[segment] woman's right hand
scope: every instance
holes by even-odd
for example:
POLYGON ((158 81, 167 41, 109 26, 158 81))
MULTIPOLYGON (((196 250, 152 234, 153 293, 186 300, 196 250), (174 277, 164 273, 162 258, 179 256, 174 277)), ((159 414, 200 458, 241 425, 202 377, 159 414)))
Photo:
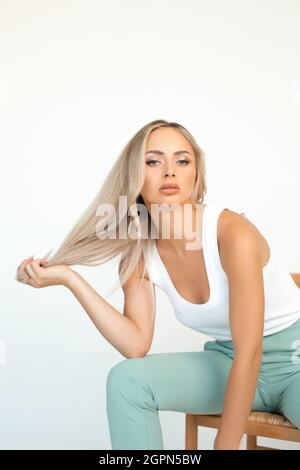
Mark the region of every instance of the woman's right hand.
POLYGON ((31 286, 35 288, 40 288, 49 286, 60 285, 67 285, 69 277, 74 272, 69 266, 63 265, 56 265, 48 267, 43 266, 47 263, 47 259, 39 259, 33 260, 33 256, 22 261, 22 263, 18 266, 17 271, 16 280, 31 286))

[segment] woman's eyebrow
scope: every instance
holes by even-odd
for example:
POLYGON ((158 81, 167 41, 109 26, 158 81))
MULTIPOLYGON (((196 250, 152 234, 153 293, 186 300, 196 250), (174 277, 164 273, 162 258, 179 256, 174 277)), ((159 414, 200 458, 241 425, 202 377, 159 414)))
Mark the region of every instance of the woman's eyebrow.
MULTIPOLYGON (((160 155, 164 155, 165 154, 161 151, 157 150, 150 150, 146 152, 146 156, 148 153, 152 153, 160 155)), ((180 150, 175 152, 174 151, 174 155, 178 155, 184 153, 189 153, 187 154, 191 155, 190 152, 189 152, 185 150, 180 150)))

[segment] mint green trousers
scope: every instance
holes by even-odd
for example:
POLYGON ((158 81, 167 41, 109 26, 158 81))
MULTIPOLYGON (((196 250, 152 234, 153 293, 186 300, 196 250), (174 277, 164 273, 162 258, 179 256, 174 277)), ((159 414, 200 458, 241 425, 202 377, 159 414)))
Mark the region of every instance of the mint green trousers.
MULTIPOLYGON (((185 413, 208 414, 222 413, 225 390, 234 355, 232 341, 215 340, 204 343, 204 351, 158 353, 139 358, 126 358, 111 368, 107 376, 106 389, 106 405, 110 436, 112 449, 154 449, 159 450, 163 449, 163 437, 158 412, 165 410, 185 413)), ((292 325, 277 333, 263 337, 263 353, 252 410, 257 411, 270 411, 283 414, 300 429, 300 318, 292 325)))

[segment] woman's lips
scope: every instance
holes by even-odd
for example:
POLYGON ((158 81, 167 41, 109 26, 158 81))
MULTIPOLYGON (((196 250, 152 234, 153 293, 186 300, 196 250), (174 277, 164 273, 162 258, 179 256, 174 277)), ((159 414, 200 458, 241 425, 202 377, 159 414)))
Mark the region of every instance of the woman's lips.
POLYGON ((166 194, 171 194, 175 193, 179 191, 179 188, 171 187, 167 188, 161 188, 160 191, 166 194))

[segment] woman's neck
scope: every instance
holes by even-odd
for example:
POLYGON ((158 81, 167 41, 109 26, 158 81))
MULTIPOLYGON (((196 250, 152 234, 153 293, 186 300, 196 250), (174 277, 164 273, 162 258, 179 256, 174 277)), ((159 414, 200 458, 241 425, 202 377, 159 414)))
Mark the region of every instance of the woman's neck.
POLYGON ((188 250, 197 250, 202 249, 202 242, 201 238, 202 228, 202 223, 204 204, 199 203, 188 206, 188 209, 182 209, 179 207, 180 214, 173 211, 168 212, 160 218, 159 226, 157 230, 158 234, 158 238, 156 242, 156 246, 163 250, 170 250, 179 255, 183 255, 188 250))

